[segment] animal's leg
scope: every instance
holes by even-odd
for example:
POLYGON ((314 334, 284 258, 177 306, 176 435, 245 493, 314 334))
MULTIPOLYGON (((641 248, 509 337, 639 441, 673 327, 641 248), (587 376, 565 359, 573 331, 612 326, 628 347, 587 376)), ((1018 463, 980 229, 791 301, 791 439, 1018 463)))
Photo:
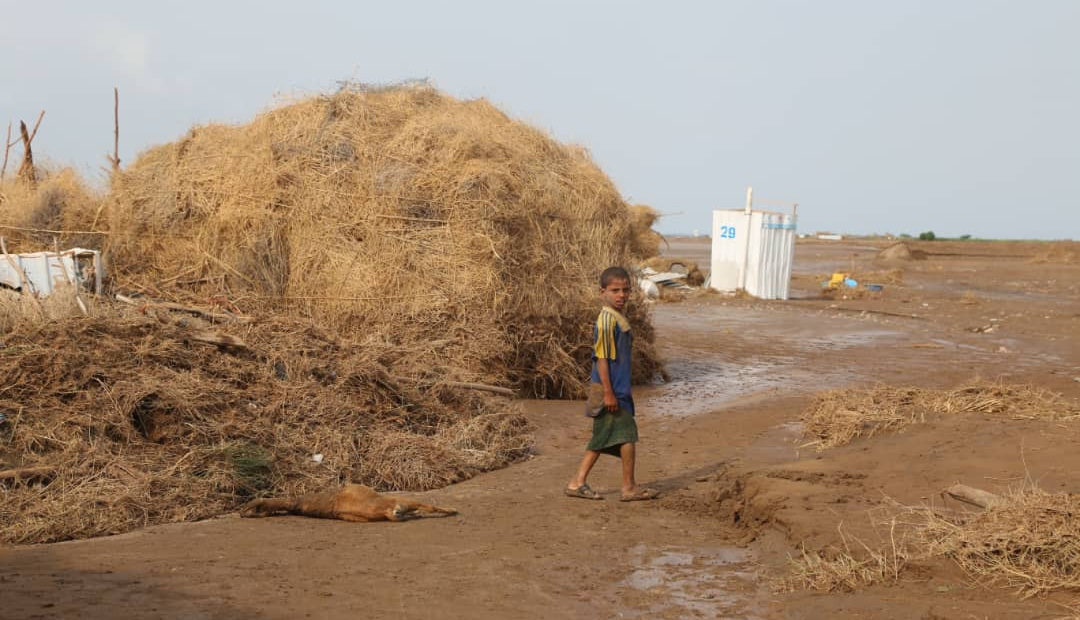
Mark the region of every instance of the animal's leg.
POLYGON ((401 499, 395 509, 410 516, 405 518, 419 518, 425 516, 447 516, 456 515, 457 511, 453 509, 439 507, 422 503, 413 500, 401 499))
POLYGON ((277 513, 286 512, 292 512, 296 506, 296 500, 280 498, 265 498, 254 500, 242 507, 240 512, 241 516, 251 518, 272 516, 277 513))

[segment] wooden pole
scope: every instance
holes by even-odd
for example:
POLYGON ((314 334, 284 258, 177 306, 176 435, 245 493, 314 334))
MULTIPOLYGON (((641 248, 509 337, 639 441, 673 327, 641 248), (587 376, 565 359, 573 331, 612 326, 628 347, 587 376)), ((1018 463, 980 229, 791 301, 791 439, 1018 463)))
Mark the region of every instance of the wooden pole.
POLYGON ((451 381, 445 381, 441 384, 450 387, 454 387, 491 392, 512 397, 517 395, 513 390, 507 388, 478 383, 451 381))
POLYGON ((30 134, 29 139, 32 141, 36 135, 37 132, 44 115, 45 111, 43 109, 39 114, 38 118, 37 118, 33 129, 30 134))
MULTIPOLYGON (((84 316, 89 316, 88 309, 79 295, 79 283, 73 281, 72 277, 69 277, 66 266, 63 261, 63 256, 60 250, 58 237, 54 237, 54 249, 65 283, 72 287, 74 298, 77 304, 84 316)), ((72 253, 72 264, 77 268, 77 258, 72 253)), ((45 265, 49 265, 48 260, 45 265)))
POLYGON ((10 121, 9 121, 5 143, 3 162, 0 166, 0 181, 2 181, 6 172, 6 168, 8 160, 10 148, 13 144, 11 141, 11 135, 12 125, 10 121))
POLYGON ((24 152, 22 161, 16 175, 18 179, 31 187, 36 186, 36 178, 31 147, 31 138, 24 121, 20 121, 20 133, 24 148, 24 152))
POLYGON ((36 135, 42 121, 45 111, 41 110, 32 130, 28 132, 24 122, 20 120, 20 134, 24 147, 24 153, 22 162, 16 176, 31 187, 35 186, 37 182, 33 161, 31 143, 36 135))
POLYGON ((114 172, 120 169, 120 159, 118 153, 119 130, 118 125, 118 88, 114 86, 114 151, 112 157, 110 158, 114 172))

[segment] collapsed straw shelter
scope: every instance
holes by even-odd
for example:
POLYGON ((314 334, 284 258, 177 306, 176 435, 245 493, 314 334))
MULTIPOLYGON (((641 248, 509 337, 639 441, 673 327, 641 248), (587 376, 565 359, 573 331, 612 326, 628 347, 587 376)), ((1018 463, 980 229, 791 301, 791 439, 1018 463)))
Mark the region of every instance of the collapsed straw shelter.
MULTIPOLYGON (((599 271, 610 264, 632 264, 656 251, 655 212, 628 205, 582 149, 562 145, 535 129, 512 120, 485 101, 457 101, 422 83, 382 89, 354 86, 268 111, 246 126, 196 126, 182 140, 146 151, 129 169, 114 173, 110 193, 99 206, 79 201, 77 210, 28 195, 19 220, 79 230, 105 242, 114 290, 135 296, 136 308, 96 299, 88 316, 60 316, 34 307, 8 322, 0 357, 0 376, 8 388, 0 399, 0 471, 21 472, 0 480, 0 542, 43 542, 120 532, 148 524, 204 518, 234 509, 253 495, 298 495, 352 480, 384 490, 435 488, 523 458, 531 452, 531 428, 516 405, 502 396, 466 388, 479 382, 541 397, 576 397, 583 393, 599 271), (212 309, 186 314, 153 299, 212 309)), ((638 381, 660 372, 646 307, 633 309, 638 381)), ((46 242, 27 232, 22 244, 46 242)))

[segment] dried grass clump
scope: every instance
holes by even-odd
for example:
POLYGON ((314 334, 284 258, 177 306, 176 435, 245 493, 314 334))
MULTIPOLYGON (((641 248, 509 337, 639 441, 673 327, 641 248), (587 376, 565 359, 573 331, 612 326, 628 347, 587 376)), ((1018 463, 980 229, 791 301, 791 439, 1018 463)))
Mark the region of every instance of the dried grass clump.
POLYGON ((916 249, 911 249, 909 245, 905 242, 901 241, 893 244, 881 250, 875 257, 876 260, 887 262, 904 262, 914 260, 925 260, 927 256, 926 252, 916 249))
POLYGON ((851 388, 828 391, 818 394, 802 415, 806 436, 813 438, 808 445, 815 445, 818 450, 844 445, 860 437, 869 437, 878 433, 899 430, 911 424, 924 423, 928 416, 968 413, 992 414, 1025 419, 1061 419, 1080 415, 1080 408, 1056 393, 1033 385, 1010 385, 998 383, 975 383, 961 388, 949 390, 931 390, 913 387, 876 386, 869 388, 851 388))
POLYGON ((924 512, 925 522, 918 530, 928 555, 952 557, 974 580, 984 584, 1002 586, 1012 589, 1025 598, 1058 590, 1080 591, 1080 497, 1067 493, 1049 493, 1035 487, 1028 487, 1001 495, 1001 500, 985 510, 956 517, 944 517, 930 510, 924 512))
POLYGON ((1029 262, 1039 264, 1075 264, 1080 263, 1080 243, 1072 242, 1057 242, 1049 245, 1047 249, 1037 254, 1029 260, 1029 262))
MULTIPOLYGON (((458 101, 422 83, 386 88, 351 85, 331 95, 311 98, 265 112, 244 126, 208 125, 194 128, 181 140, 144 152, 130 168, 116 175, 106 207, 112 260, 119 283, 176 299, 226 295, 244 310, 265 309, 313 319, 329 328, 351 333, 376 333, 400 343, 433 343, 431 364, 467 368, 490 382, 513 386, 531 395, 568 398, 582 395, 599 271, 612 264, 629 265, 655 249, 648 226, 656 214, 630 207, 583 149, 561 145, 539 130, 511 119, 484 100, 458 101)), ((630 316, 637 331, 639 378, 657 366, 646 307, 638 303, 630 316)))
POLYGON ((45 542, 115 533, 154 523, 201 519, 233 510, 250 497, 263 494, 295 496, 354 480, 384 490, 428 490, 525 457, 531 446, 530 428, 517 406, 503 397, 448 386, 443 381, 476 379, 452 369, 432 366, 430 349, 403 345, 378 335, 345 340, 300 321, 272 318, 214 328, 242 340, 249 348, 227 350, 196 341, 200 321, 158 315, 157 320, 132 309, 123 316, 62 319, 38 324, 24 323, 5 336, 0 351, 0 414, 0 468, 48 467, 54 470, 45 483, 0 483, 0 541, 12 543, 45 542), (326 457, 318 464, 311 457, 317 453, 326 457))
POLYGON ((800 556, 791 560, 788 573, 778 584, 781 591, 812 590, 826 592, 849 592, 875 584, 896 582, 909 560, 908 552, 902 549, 876 550, 866 547, 858 557, 848 549, 830 555, 810 552, 804 548, 800 556))
POLYGON ((664 240, 663 236, 652 228, 654 224, 659 218, 659 213, 646 204, 630 205, 630 224, 633 237, 633 255, 638 256, 651 257, 659 255, 661 244, 664 240))
POLYGON ((38 167, 38 173, 41 178, 34 188, 15 180, 9 180, 0 185, 0 224, 26 230, 0 229, 0 233, 10 239, 7 250, 15 252, 24 250, 35 251, 52 246, 53 240, 59 237, 68 246, 100 246, 100 235, 82 233, 74 235, 60 235, 43 231, 71 230, 82 231, 94 228, 104 197, 88 186, 78 173, 72 168, 62 168, 54 171, 38 167))
MULTIPOLYGON (((23 326, 36 325, 48 321, 78 316, 83 316, 82 310, 77 304, 73 285, 57 284, 54 289, 54 294, 44 298, 39 298, 6 288, 0 288, 0 335, 18 329, 23 326)), ((95 312, 91 301, 87 306, 88 311, 95 312)))

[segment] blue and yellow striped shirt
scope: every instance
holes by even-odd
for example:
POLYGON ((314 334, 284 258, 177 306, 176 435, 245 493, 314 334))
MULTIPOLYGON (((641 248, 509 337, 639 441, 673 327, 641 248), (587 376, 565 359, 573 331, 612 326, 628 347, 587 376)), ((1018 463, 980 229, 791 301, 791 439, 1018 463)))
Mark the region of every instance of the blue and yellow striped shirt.
POLYGON ((634 414, 634 406, 631 390, 631 380, 632 334, 629 322, 621 313, 608 306, 604 306, 598 315, 594 328, 593 366, 590 379, 594 383, 601 383, 596 364, 597 359, 608 359, 609 374, 613 390, 621 408, 629 413, 634 414))

